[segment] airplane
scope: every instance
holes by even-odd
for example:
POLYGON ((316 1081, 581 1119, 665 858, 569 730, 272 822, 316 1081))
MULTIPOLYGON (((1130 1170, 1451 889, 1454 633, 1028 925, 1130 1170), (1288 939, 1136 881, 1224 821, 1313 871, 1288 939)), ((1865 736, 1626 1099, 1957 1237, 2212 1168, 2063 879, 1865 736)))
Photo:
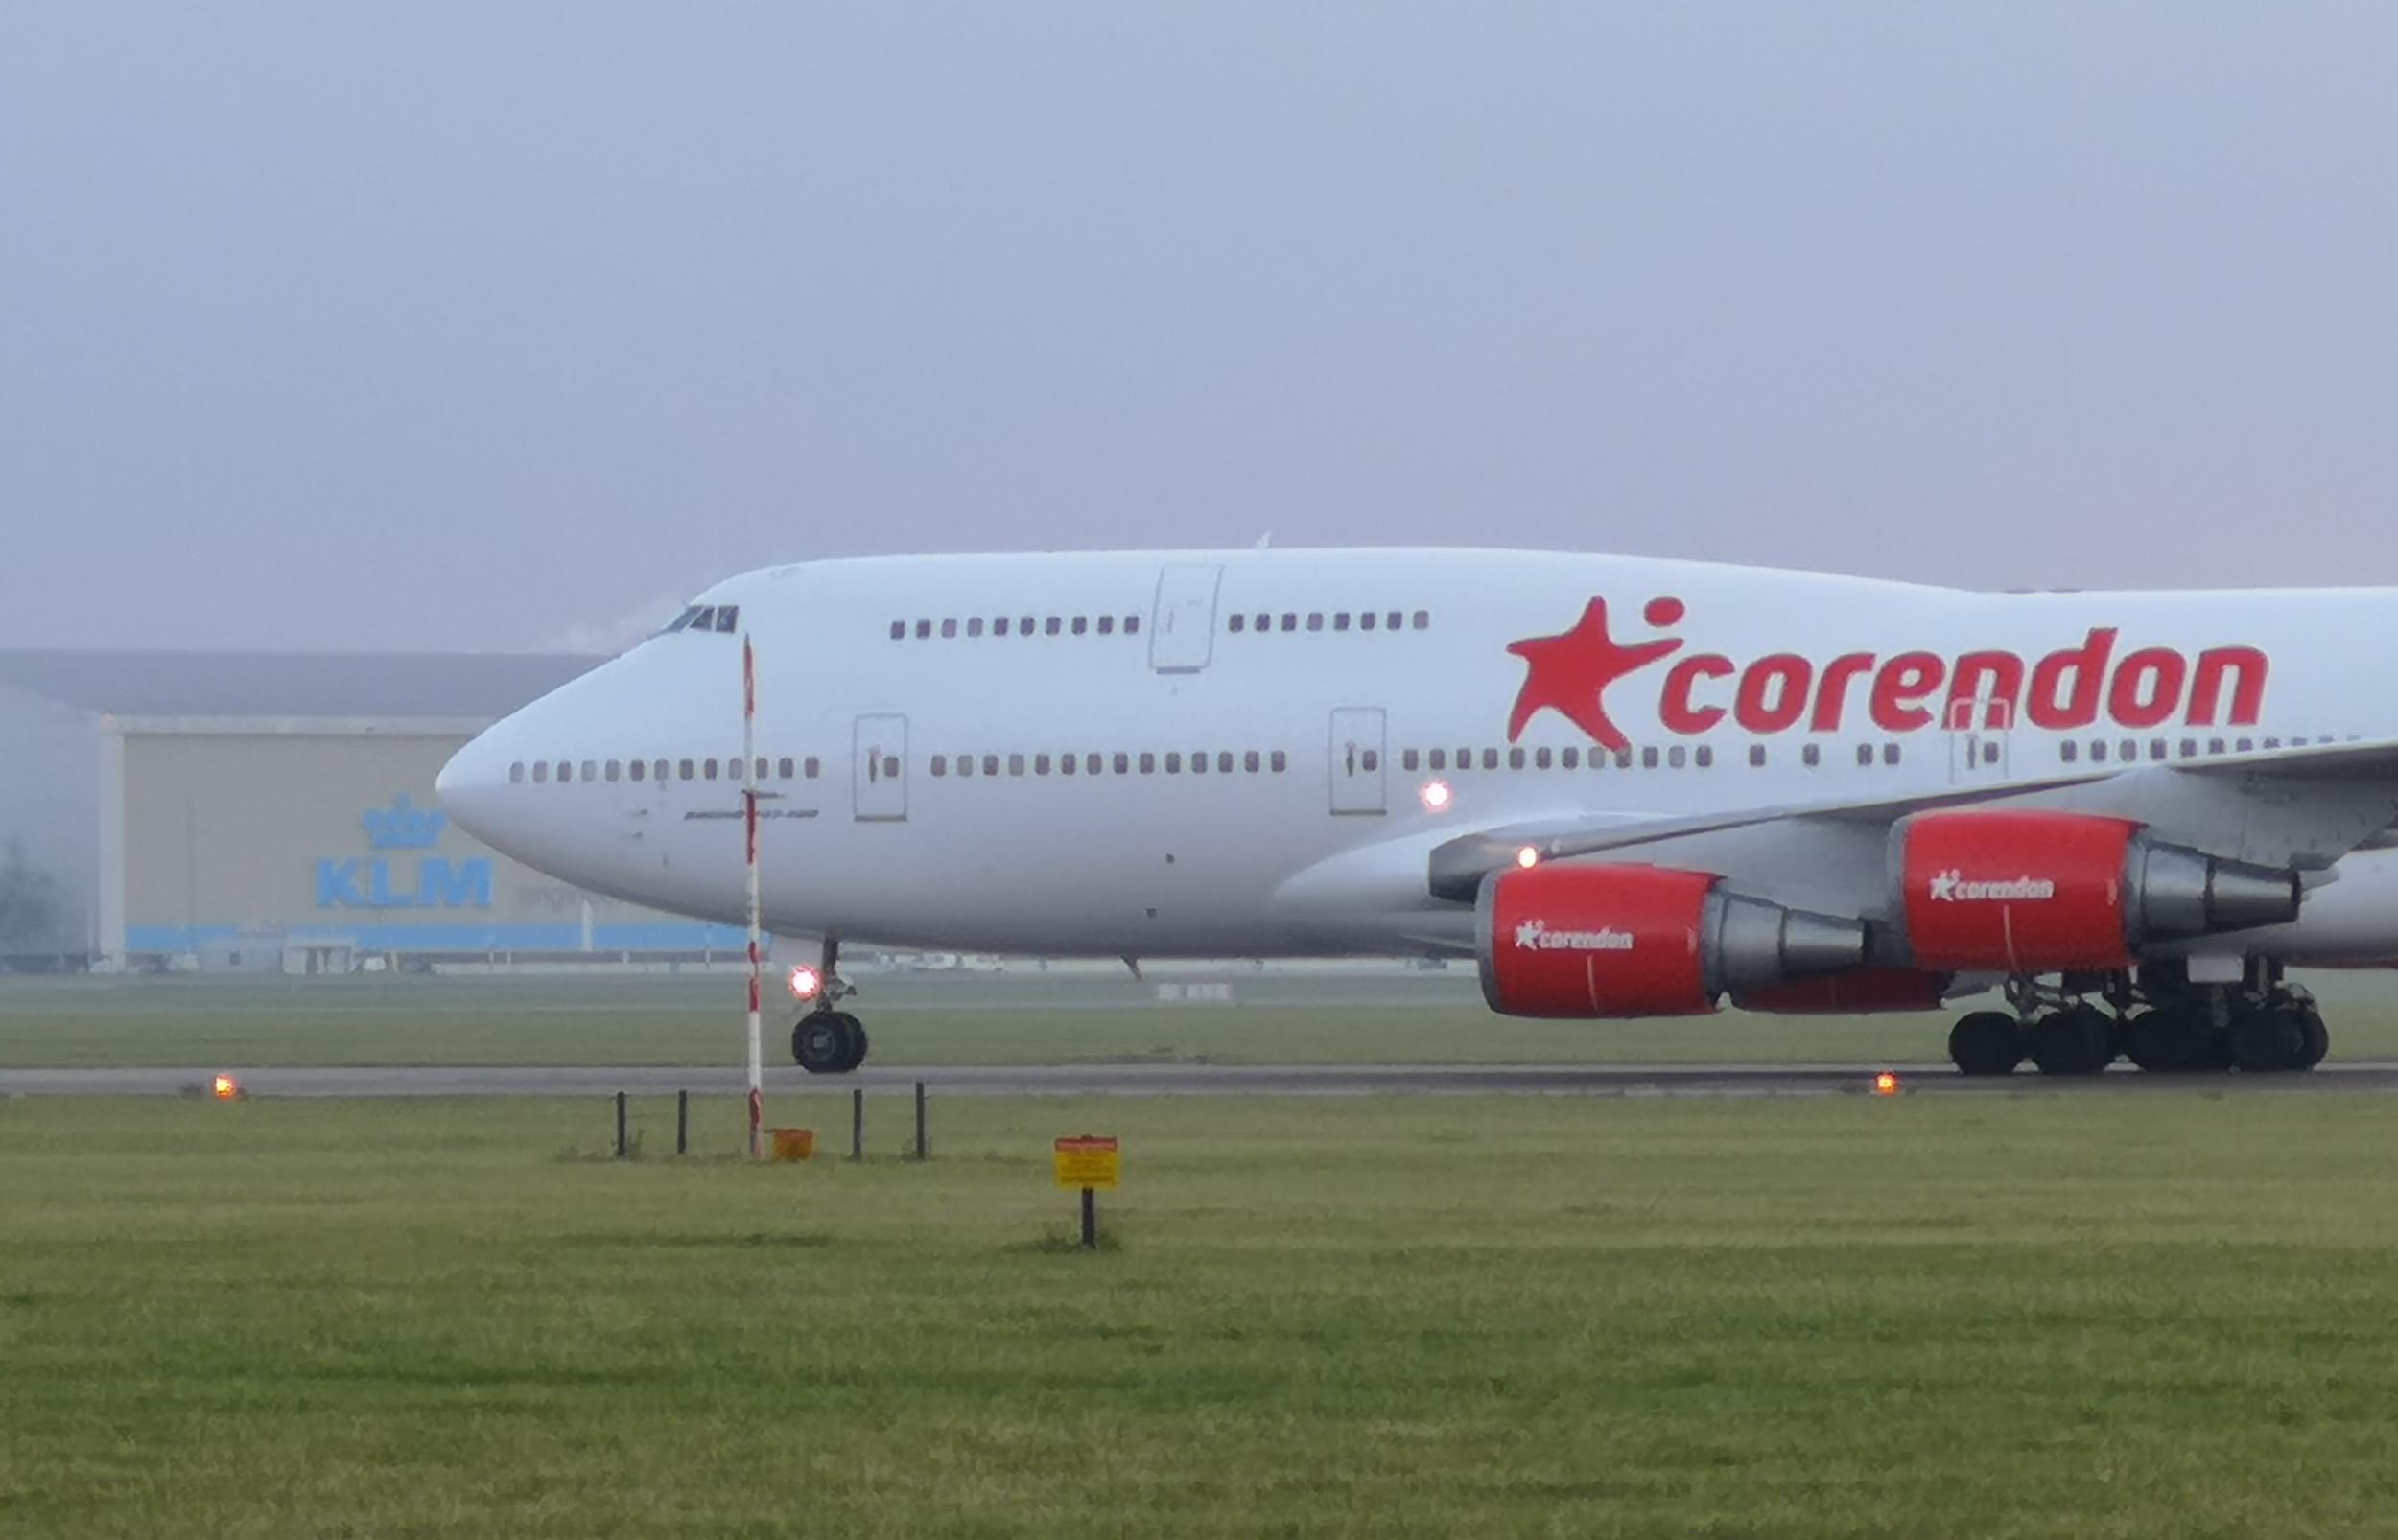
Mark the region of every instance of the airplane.
POLYGON ((855 1070, 869 1049, 838 963, 840 943, 1118 959, 1368 955, 1474 959, 1490 1008, 1511 1015, 1594 1020, 1707 1014, 1928 1012, 1996 992, 1950 1025, 1947 1054, 1965 1075, 2092 1075, 2123 1058, 2146 1071, 2302 1071, 2328 1051, 2322 1013, 2285 969, 2398 963, 2398 713, 2369 680, 2398 590, 1997 593, 1692 561, 1495 549, 1385 548, 971 555, 814 560, 744 572, 703 592, 659 633, 475 736, 439 773, 440 803, 469 833, 546 874, 641 904, 730 923, 746 914, 745 792, 755 789, 764 923, 822 947, 793 977, 793 1059, 817 1074, 855 1070), (744 753, 744 700, 754 701, 755 753, 744 753))

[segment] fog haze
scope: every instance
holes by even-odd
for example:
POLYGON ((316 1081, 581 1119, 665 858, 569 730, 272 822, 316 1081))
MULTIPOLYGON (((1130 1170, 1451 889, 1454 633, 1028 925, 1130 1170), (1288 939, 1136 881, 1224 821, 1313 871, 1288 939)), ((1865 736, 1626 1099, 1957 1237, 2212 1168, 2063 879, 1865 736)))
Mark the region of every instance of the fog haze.
POLYGON ((2397 12, 2385 6, 557 6, 9 7, 0 35, 0 644, 248 647, 612 647, 670 615, 682 595, 741 567, 836 553, 1115 546, 1474 542, 1719 557, 1984 586, 2398 582, 2397 12))

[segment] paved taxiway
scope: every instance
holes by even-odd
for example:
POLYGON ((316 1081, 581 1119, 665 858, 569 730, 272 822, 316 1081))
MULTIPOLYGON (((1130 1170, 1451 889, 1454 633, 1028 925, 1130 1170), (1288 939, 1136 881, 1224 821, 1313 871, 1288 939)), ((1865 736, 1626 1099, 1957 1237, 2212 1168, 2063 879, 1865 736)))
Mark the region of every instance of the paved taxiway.
MULTIPOLYGON (((2398 1094, 2398 1061, 2326 1062, 2317 1071, 2268 1076, 2149 1076, 2123 1066, 2098 1077, 2050 1079, 2026 1071, 2005 1080, 1966 1080, 1943 1064, 1361 1065, 1080 1064, 1055 1066, 872 1068, 848 1078, 812 1078, 788 1065, 768 1069, 768 1088, 778 1095, 835 1092, 860 1085, 873 1093, 905 1094, 917 1080, 949 1096, 1376 1096, 1376 1095, 1553 1095, 1588 1097, 1787 1097, 1870 1093, 1875 1071, 1893 1069, 1908 1094, 1983 1095, 2139 1093, 2178 1090, 2221 1093, 2350 1091, 2398 1094)), ((172 1096, 200 1094, 219 1068, 237 1076, 246 1090, 259 1097, 607 1096, 619 1091, 666 1096, 679 1090, 738 1096, 746 1081, 739 1069, 574 1066, 574 1067, 209 1068, 0 1069, 0 1096, 172 1096)))

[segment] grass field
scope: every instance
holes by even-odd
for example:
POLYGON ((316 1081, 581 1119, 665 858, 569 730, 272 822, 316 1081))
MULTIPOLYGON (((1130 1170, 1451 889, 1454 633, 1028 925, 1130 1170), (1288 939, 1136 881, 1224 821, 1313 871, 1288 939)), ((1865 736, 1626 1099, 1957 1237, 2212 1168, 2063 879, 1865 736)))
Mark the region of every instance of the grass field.
MULTIPOLYGON (((1263 979, 1239 982, 1240 1005, 1164 1007, 1131 980, 1019 978, 875 979, 858 1004, 873 1033, 875 1063, 885 1066, 1115 1062, 1912 1062, 1943 1059, 1949 1015, 1848 1018, 1713 1017, 1644 1022, 1527 1022, 1490 1015, 1470 980, 1450 974, 1338 980, 1263 979)), ((742 1058, 741 981, 716 979, 429 980, 406 978, 251 982, 200 979, 0 979, 0 1066, 34 1067, 431 1064, 732 1064, 742 1058)), ((2337 1058, 2398 1057, 2398 1000, 2377 975, 2314 980, 2326 998, 2337 1058)), ((770 1053, 782 1058, 791 1011, 770 1025, 770 1053)))
MULTIPOLYGON (((936 1103, 934 1160, 757 1168, 725 1157, 600 1159, 608 1120, 599 1105, 0 1102, 0 1534, 587 1536, 2274 1535, 2398 1531, 2398 1171, 2385 1099, 2215 1092, 2106 1100, 976 1102, 936 1103), (1088 1129, 1125 1138, 1127 1190, 1108 1203, 1110 1250, 1070 1248, 1070 1200, 1047 1184, 1048 1137, 1088 1129)), ((739 1108, 709 1105, 701 1143, 730 1149, 739 1108)), ((834 1097, 776 1113, 839 1127, 834 1097)), ((664 1107, 642 1107, 648 1148, 670 1136, 664 1107)))

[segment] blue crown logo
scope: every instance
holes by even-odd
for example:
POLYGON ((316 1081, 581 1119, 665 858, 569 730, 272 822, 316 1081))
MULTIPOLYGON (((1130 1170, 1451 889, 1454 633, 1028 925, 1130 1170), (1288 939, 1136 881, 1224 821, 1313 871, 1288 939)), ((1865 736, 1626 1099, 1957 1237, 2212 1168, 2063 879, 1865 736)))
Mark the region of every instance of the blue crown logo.
POLYGON ((414 850, 434 848, 446 823, 446 815, 436 810, 415 808, 409 798, 405 793, 395 795, 389 807, 366 809, 360 822, 372 850, 414 850))

